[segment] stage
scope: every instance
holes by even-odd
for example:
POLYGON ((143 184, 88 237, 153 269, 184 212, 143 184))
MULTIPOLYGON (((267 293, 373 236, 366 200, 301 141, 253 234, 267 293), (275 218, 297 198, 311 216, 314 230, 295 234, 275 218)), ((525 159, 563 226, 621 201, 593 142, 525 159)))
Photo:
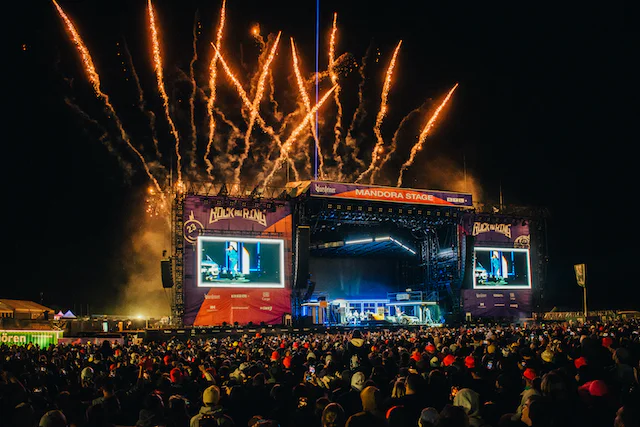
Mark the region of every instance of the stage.
POLYGON ((225 325, 282 325, 317 329, 365 327, 372 321, 386 322, 382 327, 397 327, 439 325, 461 320, 469 312, 478 317, 483 311, 482 294, 474 295, 475 300, 461 298, 464 290, 480 290, 491 279, 493 293, 510 295, 503 310, 493 310, 500 315, 532 310, 532 293, 544 282, 544 271, 539 260, 545 259, 542 222, 529 210, 488 207, 473 203, 470 193, 314 181, 288 183, 286 188, 258 193, 247 189, 232 191, 222 184, 192 184, 175 197, 172 215, 172 249, 163 266, 170 266, 170 272, 163 271, 163 286, 172 291, 172 325, 178 326, 161 334, 203 334, 202 328, 220 333, 225 325), (492 262, 493 252, 499 252, 500 263, 492 262), (508 302, 517 300, 519 305, 513 311, 508 302))

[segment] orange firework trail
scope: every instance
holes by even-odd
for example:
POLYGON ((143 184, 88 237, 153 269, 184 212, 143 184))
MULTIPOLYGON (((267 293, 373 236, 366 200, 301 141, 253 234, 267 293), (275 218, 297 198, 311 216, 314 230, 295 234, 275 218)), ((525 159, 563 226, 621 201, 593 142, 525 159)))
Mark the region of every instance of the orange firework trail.
POLYGON ((429 133, 442 110, 446 105, 454 92, 458 86, 457 82, 448 93, 444 100, 438 107, 423 129, 418 140, 411 150, 409 159, 402 165, 397 183, 397 187, 401 187, 402 183, 404 171, 412 165, 418 152, 422 149, 424 143, 429 133))
POLYGON ((387 70, 381 96, 381 102, 380 107, 373 130, 377 141, 373 149, 371 162, 369 166, 354 182, 358 182, 369 172, 373 171, 370 177, 370 184, 373 184, 373 181, 376 168, 376 164, 380 155, 384 149, 384 140, 381 131, 381 126, 386 115, 387 111, 387 106, 388 96, 391 85, 391 80, 396 61, 402 42, 401 40, 395 49, 387 70))
POLYGON ((178 184, 182 183, 181 162, 182 158, 180 152, 180 139, 175 125, 169 113, 169 100, 165 89, 163 71, 162 60, 158 38, 158 33, 156 25, 154 12, 151 0, 148 0, 148 9, 151 33, 152 37, 153 53, 154 67, 157 79, 158 89, 163 101, 164 111, 168 122, 170 126, 171 132, 175 140, 175 149, 177 164, 177 170, 178 184))
POLYGON ((259 110, 260 103, 265 89, 265 82, 269 73, 269 68, 276 54, 281 33, 279 32, 268 56, 263 66, 257 85, 256 91, 253 102, 251 105, 248 127, 245 136, 245 141, 244 151, 240 156, 238 160, 238 165, 234 173, 234 179, 236 183, 239 183, 241 169, 250 151, 251 139, 251 135, 259 110))
POLYGON ((282 146, 279 157, 276 161, 274 167, 267 177, 263 181, 262 187, 267 186, 281 165, 284 160, 288 158, 288 153, 299 134, 300 134, 312 119, 318 110, 336 89, 338 85, 334 85, 329 91, 327 91, 314 107, 309 111, 302 121, 294 130, 282 146))
POLYGON ((197 42, 199 22, 198 15, 196 12, 196 16, 193 29, 193 41, 192 45, 193 51, 193 55, 189 65, 189 75, 192 87, 192 88, 189 100, 190 118, 191 132, 191 143, 192 143, 190 159, 190 165, 192 170, 196 170, 196 157, 195 159, 197 148, 197 132, 195 122, 195 99, 197 90, 197 86, 194 73, 194 63, 198 60, 197 47, 197 42))
MULTIPOLYGON (((298 58, 293 37, 291 39, 291 45, 293 60, 293 65, 299 91, 303 101, 307 115, 311 110, 311 106, 308 94, 307 94, 302 76, 299 67, 298 58)), ((320 179, 324 178, 323 166, 324 167, 323 157, 316 131, 315 126, 313 121, 309 121, 310 128, 315 144, 315 146, 318 152, 320 179)))
MULTIPOLYGON (((239 81, 235 76, 215 45, 212 42, 212 47, 214 48, 216 55, 225 72, 233 84, 245 107, 251 111, 255 111, 255 118, 259 126, 270 136, 274 139, 280 149, 282 148, 282 142, 272 127, 267 125, 263 118, 260 115, 258 110, 253 108, 252 102, 249 99, 246 92, 239 81)), ((288 160, 293 169, 295 176, 299 176, 291 159, 288 160)))
MULTIPOLYGON (((206 169, 207 173, 211 178, 211 170, 213 169, 213 165, 209 158, 211 147, 213 142, 216 125, 215 117, 213 111, 216 98, 217 63, 218 59, 218 55, 214 54, 209 67, 210 76, 209 77, 209 82, 210 94, 207 103, 207 113, 209 117, 209 129, 208 140, 204 156, 204 159, 207 166, 206 169)), ((221 46, 225 22, 226 0, 223 0, 221 8, 220 17, 216 38, 216 45, 221 46)))
POLYGON ((329 46, 329 72, 332 84, 337 88, 334 92, 334 97, 337 108, 336 120, 334 126, 334 131, 335 139, 333 147, 333 155, 337 162, 337 168, 339 176, 338 179, 342 179, 342 168, 343 162, 341 157, 338 153, 338 149, 341 141, 342 123, 342 106, 339 99, 340 89, 338 81, 338 77, 335 70, 335 48, 337 29, 337 13, 334 14, 329 46))
POLYGON ((158 182, 151 172, 143 156, 133 145, 130 139, 124 130, 121 122, 109 100, 108 96, 101 91, 100 77, 96 70, 91 56, 83 41, 72 22, 64 12, 55 0, 52 1, 65 24, 66 29, 70 35, 77 49, 80 54, 85 71, 96 94, 103 102, 111 118, 115 121, 121 137, 140 160, 147 174, 152 181, 157 190, 162 194, 162 190, 158 182))

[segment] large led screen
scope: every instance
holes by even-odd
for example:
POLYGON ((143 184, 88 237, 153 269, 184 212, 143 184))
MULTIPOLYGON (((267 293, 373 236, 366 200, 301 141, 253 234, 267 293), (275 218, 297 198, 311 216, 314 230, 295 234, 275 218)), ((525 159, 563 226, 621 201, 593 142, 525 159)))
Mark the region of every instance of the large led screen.
POLYGON ((197 265, 198 273, 198 287, 205 287, 270 288, 284 288, 284 240, 278 239, 267 239, 236 237, 199 236, 197 241, 198 261, 197 265))
POLYGON ((531 284, 529 249, 518 249, 487 247, 474 247, 474 264, 473 285, 474 289, 531 289, 531 284))

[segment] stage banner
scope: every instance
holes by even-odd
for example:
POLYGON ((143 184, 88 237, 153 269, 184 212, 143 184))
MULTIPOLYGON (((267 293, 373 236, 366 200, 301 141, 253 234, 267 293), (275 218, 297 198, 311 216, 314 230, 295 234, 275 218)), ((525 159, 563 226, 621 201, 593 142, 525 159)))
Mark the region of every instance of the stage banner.
POLYGON ((461 291, 463 292, 463 308, 466 313, 470 313, 474 317, 494 318, 501 317, 530 317, 532 310, 532 293, 530 289, 524 290, 498 291, 488 291, 480 290, 466 289, 461 291))
POLYGON ((492 246, 496 244, 502 245, 507 244, 511 247, 518 248, 530 248, 530 231, 528 223, 524 224, 520 222, 516 223, 504 221, 505 222, 491 222, 475 221, 471 218, 467 222, 466 227, 469 231, 471 235, 475 237, 475 246, 492 246))
POLYGON ((447 192, 443 191, 425 190, 353 184, 337 183, 321 181, 311 181, 310 192, 311 196, 331 198, 373 201, 404 203, 410 204, 461 207, 473 207, 472 195, 468 193, 447 192))
POLYGON ((290 203, 205 196, 185 196, 184 205, 184 220, 183 285, 185 313, 183 321, 186 326, 210 326, 228 323, 281 324, 283 315, 291 312, 292 248, 292 235, 293 229, 290 203), (198 249, 210 251, 206 255, 200 254, 198 249), (283 241, 283 250, 279 249, 279 241, 283 241), (235 250, 235 257, 230 255, 231 250, 235 250))

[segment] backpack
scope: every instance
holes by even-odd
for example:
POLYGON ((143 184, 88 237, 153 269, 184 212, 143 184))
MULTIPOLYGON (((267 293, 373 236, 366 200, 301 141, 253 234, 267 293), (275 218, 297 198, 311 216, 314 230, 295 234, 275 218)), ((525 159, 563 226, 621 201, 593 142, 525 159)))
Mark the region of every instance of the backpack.
POLYGON ((222 408, 211 413, 203 414, 198 423, 198 427, 230 427, 234 426, 233 420, 231 418, 224 414, 222 408))

